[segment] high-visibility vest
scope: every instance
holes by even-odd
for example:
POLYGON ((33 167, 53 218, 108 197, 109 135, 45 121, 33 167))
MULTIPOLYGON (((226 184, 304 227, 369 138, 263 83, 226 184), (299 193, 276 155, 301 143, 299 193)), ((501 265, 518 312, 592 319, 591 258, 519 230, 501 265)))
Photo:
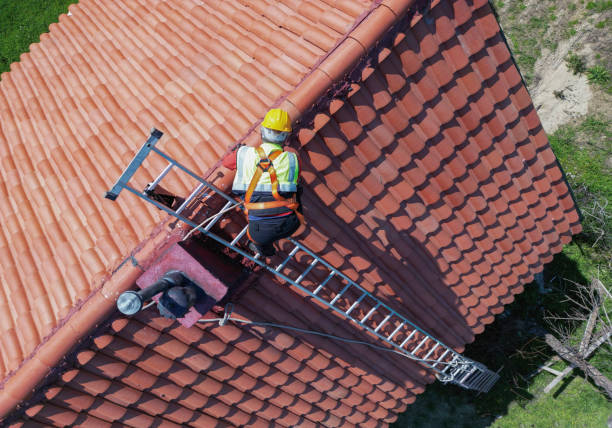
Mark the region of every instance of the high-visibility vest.
MULTIPOLYGON (((237 166, 232 188, 235 193, 246 193, 260 162, 260 158, 255 147, 241 146, 237 153, 237 166)), ((297 191, 297 186, 299 174, 299 168, 296 154, 284 151, 272 161, 276 174, 276 178, 278 182, 278 191, 281 192, 293 193, 297 191)), ((254 189, 255 192, 261 192, 272 193, 272 182, 269 172, 264 172, 261 176, 257 184, 254 189)), ((274 151, 282 151, 281 145, 264 142, 261 146, 267 156, 274 151)))
POLYGON ((299 174, 297 156, 293 153, 283 151, 280 145, 264 142, 260 147, 241 147, 237 154, 237 171, 232 188, 235 193, 245 192, 245 206, 247 213, 258 216, 265 216, 274 215, 283 210, 292 210, 302 222, 301 214, 297 211, 299 205, 296 200, 297 184, 299 174), (274 200, 259 202, 251 202, 251 198, 254 192, 270 194, 274 200), (294 193, 292 197, 288 198, 282 197, 279 192, 294 193))

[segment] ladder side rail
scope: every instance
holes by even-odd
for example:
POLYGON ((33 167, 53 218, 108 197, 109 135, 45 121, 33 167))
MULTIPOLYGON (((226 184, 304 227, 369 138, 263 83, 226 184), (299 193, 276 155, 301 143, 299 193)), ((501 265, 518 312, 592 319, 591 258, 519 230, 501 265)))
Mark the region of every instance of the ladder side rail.
POLYGON ((378 303, 380 301, 380 307, 384 308, 389 312, 393 313, 403 321, 424 335, 429 337, 434 341, 438 343, 445 348, 450 348, 446 345, 437 339, 433 336, 414 324, 406 318, 398 313, 352 280, 347 276, 341 272, 303 245, 290 237, 288 240, 305 252, 314 258, 320 259, 322 264, 356 288, 362 292, 367 294, 378 303))
POLYGON ((129 181, 146 158, 151 151, 155 149, 155 145, 159 140, 163 134, 162 132, 154 128, 153 128, 149 137, 124 171, 111 190, 107 191, 105 195, 105 198, 115 201, 122 189, 126 187, 129 181))
POLYGON ((156 153, 168 161, 172 163, 177 167, 195 179, 211 189, 216 193, 220 195, 228 201, 235 203, 236 199, 233 198, 229 195, 224 192, 216 186, 200 177, 189 169, 179 163, 168 155, 162 151, 155 147, 150 148, 156 153))
POLYGON ((500 376, 476 362, 460 354, 402 316, 302 244, 290 238, 289 239, 295 246, 285 263, 276 268, 272 267, 236 246, 246 229, 230 242, 181 215, 180 211, 173 211, 168 207, 152 199, 145 192, 141 192, 127 184, 152 150, 170 163, 156 180, 157 184, 174 165, 201 183, 193 196, 205 187, 220 195, 231 204, 237 204, 236 200, 211 183, 208 182, 154 146, 164 133, 154 128, 148 139, 135 156, 111 190, 106 193, 105 198, 115 200, 124 188, 169 214, 203 233, 267 270, 274 275, 297 288, 307 295, 351 321, 398 350, 401 354, 415 358, 414 354, 428 339, 436 344, 428 354, 417 362, 436 372, 440 381, 454 383, 465 388, 473 388, 487 392, 500 376), (303 272, 298 281, 293 280, 279 271, 294 256, 298 249, 310 255, 314 259, 309 268, 321 262, 330 272, 326 280, 312 292, 298 283, 310 272, 310 268, 303 272), (403 326, 411 326, 413 329, 408 340, 418 331, 426 337, 413 352, 403 348, 407 340, 400 345, 391 340, 403 326), (334 275, 347 282, 347 287, 331 302, 316 295, 334 275), (350 310, 345 311, 334 306, 335 301, 353 286, 364 294, 351 306, 350 310), (353 317, 349 314, 366 297, 371 298, 376 304, 365 317, 360 320, 353 317), (364 323, 378 308, 383 308, 389 312, 384 321, 373 329, 364 323), (385 336, 377 331, 392 317, 398 317, 401 323, 390 336, 385 336), (425 361, 435 349, 441 347, 446 351, 437 360, 425 361), (451 361, 445 361, 448 354, 452 355, 451 361), (443 369, 436 368, 440 364, 445 365, 443 369))

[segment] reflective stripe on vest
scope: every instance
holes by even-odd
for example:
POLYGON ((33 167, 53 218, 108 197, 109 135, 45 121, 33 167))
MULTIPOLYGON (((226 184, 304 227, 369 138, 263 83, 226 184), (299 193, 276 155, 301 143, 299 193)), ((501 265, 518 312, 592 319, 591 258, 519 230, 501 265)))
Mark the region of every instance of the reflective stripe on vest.
MULTIPOLYGON (((243 146, 238 149, 237 156, 237 168, 232 187, 233 192, 247 192, 251 180, 257 168, 260 159, 254 147, 243 146)), ((297 160, 297 156, 293 153, 289 152, 284 152, 273 161, 279 186, 278 187, 278 192, 296 192, 299 173, 297 160)), ((269 173, 264 173, 255 188, 255 192, 272 192, 271 182, 269 173)), ((264 142, 261 146, 267 155, 275 150, 283 150, 280 145, 264 142)))

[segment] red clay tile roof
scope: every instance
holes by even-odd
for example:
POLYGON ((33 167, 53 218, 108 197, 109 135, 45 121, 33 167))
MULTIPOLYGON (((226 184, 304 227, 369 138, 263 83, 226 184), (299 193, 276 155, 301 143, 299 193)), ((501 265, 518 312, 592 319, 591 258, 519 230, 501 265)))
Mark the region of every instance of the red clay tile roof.
MULTIPOLYGON (((102 200, 102 192, 111 186, 153 125, 165 130, 164 148, 195 171, 206 172, 238 140, 256 144, 256 126, 268 107, 279 103, 299 119, 297 140, 306 186, 304 199, 309 228, 300 238, 342 271, 452 347, 461 348, 484 328, 580 227, 577 212, 533 106, 486 1, 433 1, 430 11, 403 14, 412 1, 363 2, 336 0, 274 2, 270 0, 225 2, 124 0, 109 10, 85 0, 71 7, 73 17, 63 17, 0 82, 0 197, 9 204, 2 204, 0 326, 0 372, 5 376, 27 360, 0 390, 0 410, 6 414, 69 351, 74 342, 107 317, 117 292, 130 287, 140 272, 136 266, 119 264, 149 233, 153 238, 133 254, 140 263, 158 251, 166 229, 151 233, 163 217, 129 194, 114 203, 102 200), (33 355, 33 351, 76 303, 87 299, 33 355)), ((186 329, 171 325, 147 312, 130 321, 119 319, 96 337, 89 349, 78 352, 68 371, 25 410, 28 418, 43 424, 120 421, 140 426, 156 421, 197 426, 258 424, 367 426, 390 421, 434 378, 406 360, 314 337, 230 326, 186 329)), ((364 334, 264 275, 243 295, 236 308, 238 315, 364 339, 364 334)), ((171 178, 172 190, 186 195, 194 185, 171 178)), ((142 185, 162 168, 151 163, 142 185)))
MULTIPOLYGON (((369 3, 340 1, 335 8, 318 1, 297 1, 274 7, 263 1, 225 2, 120 2, 111 8, 102 7, 95 1, 82 1, 71 7, 72 17, 62 16, 20 62, 12 65, 12 72, 1 75, 0 100, 2 166, 3 230, 0 243, 3 256, 3 315, 0 378, 15 368, 68 312, 77 300, 86 297, 151 230, 161 219, 159 212, 129 197, 112 204, 100 197, 119 176, 152 123, 167 133, 165 147, 196 171, 204 172, 265 113, 267 107, 295 86, 321 56, 332 47, 369 3), (273 27, 282 21, 284 28, 273 27)), ((176 190, 185 193, 191 184, 176 182, 176 190)))

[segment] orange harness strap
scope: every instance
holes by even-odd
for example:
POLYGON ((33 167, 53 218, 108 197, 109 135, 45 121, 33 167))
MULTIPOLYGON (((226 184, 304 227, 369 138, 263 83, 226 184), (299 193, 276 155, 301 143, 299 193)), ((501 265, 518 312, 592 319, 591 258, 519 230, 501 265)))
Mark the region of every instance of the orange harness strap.
POLYGON ((257 169, 254 174, 245 195, 245 207, 247 214, 249 209, 259 210, 264 209, 285 207, 295 212, 302 224, 303 222, 303 216, 296 210, 299 206, 295 197, 288 199, 281 197, 278 192, 278 181, 272 161, 284 152, 280 150, 272 151, 267 157, 261 145, 255 148, 260 160, 257 169), (273 201, 253 203, 250 202, 252 195, 261 177, 264 172, 268 172, 270 176, 272 188, 271 192, 275 200, 273 201))
POLYGON ((283 153, 281 150, 272 151, 269 156, 266 156, 265 151, 259 146, 255 148, 255 149, 260 159, 256 170, 252 178, 245 196, 245 208, 249 209, 250 200, 255 189, 261 177, 264 172, 269 172, 272 186, 272 194, 275 200, 280 201, 285 200, 278 193, 278 182, 275 170, 272 161, 278 157, 279 155, 283 153))

